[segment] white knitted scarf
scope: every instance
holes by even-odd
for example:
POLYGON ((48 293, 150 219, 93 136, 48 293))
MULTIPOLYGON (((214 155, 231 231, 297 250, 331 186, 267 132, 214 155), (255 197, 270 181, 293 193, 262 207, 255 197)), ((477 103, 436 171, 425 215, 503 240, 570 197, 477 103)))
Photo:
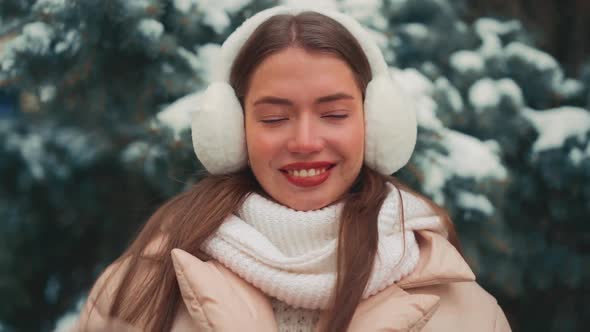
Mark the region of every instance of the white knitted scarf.
MULTIPOLYGON (((248 196, 236 215, 231 215, 203 245, 202 250, 265 293, 282 301, 296 308, 317 309, 326 309, 329 305, 336 279, 337 241, 340 214, 344 203, 337 203, 321 209, 312 211, 296 211, 253 193, 248 196)), ((394 186, 388 183, 390 191, 382 206, 378 216, 379 239, 378 250, 371 277, 363 294, 363 299, 373 295, 412 272, 419 258, 419 250, 413 231, 419 229, 435 229, 444 232, 438 218, 425 203, 410 193, 401 190, 404 210, 404 228, 405 232, 401 232, 399 201, 399 195, 394 186)))

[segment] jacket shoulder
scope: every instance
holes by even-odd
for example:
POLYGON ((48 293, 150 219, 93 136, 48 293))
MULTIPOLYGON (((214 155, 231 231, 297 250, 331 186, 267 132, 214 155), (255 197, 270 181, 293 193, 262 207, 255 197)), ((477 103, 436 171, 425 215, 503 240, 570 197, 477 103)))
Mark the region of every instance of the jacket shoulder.
POLYGON ((503 332, 510 331, 510 327, 506 318, 496 299, 484 289, 476 281, 465 281, 434 285, 407 290, 409 293, 437 295, 440 299, 439 308, 425 327, 424 331, 437 331, 442 330, 465 331, 486 331, 503 332))
POLYGON ((104 331, 111 330, 132 331, 136 329, 121 320, 111 318, 108 314, 114 298, 117 289, 127 269, 127 263, 129 262, 124 260, 113 263, 106 268, 97 280, 91 290, 78 319, 76 331, 104 331))
MULTIPOLYGON (((109 317, 109 312, 114 300, 119 287, 128 271, 131 257, 122 257, 111 264, 103 271, 92 287, 79 317, 77 325, 79 331, 106 331, 110 330, 123 331, 138 331, 140 330, 119 319, 113 317, 109 317)), ((139 264, 138 276, 137 280, 148 278, 153 274, 153 262, 149 260, 161 249, 165 239, 160 236, 152 241, 146 248, 141 255, 142 259, 139 264)), ((130 292, 141 291, 140 289, 134 290, 138 285, 133 283, 129 283, 130 292)))

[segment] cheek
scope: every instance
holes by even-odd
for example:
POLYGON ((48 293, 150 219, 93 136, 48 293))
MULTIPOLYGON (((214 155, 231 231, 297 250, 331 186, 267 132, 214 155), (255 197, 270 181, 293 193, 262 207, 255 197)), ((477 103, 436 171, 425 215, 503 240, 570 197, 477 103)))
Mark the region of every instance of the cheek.
POLYGON ((351 141, 348 150, 349 157, 352 163, 352 167, 356 169, 360 169, 364 160, 364 141, 362 140, 353 140, 355 141, 351 141))
POLYGON ((254 130, 246 131, 246 142, 248 149, 248 155, 251 163, 256 163, 264 159, 270 159, 274 155, 278 149, 277 144, 277 139, 265 133, 261 130, 252 129, 254 130))
POLYGON ((365 135, 363 118, 359 118, 351 127, 348 131, 347 140, 346 146, 351 158, 356 160, 360 159, 361 163, 364 157, 364 153, 365 135))

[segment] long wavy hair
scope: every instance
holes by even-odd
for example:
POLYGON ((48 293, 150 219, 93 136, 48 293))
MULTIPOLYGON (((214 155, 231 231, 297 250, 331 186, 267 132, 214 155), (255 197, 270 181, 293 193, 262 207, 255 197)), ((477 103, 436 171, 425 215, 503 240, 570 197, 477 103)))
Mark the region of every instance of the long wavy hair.
MULTIPOLYGON (((167 331, 171 329, 177 311, 182 302, 169 252, 174 248, 180 248, 204 260, 212 259, 200 250, 202 244, 224 221, 229 214, 236 213, 248 193, 255 192, 268 197, 248 167, 236 173, 224 175, 207 175, 187 191, 173 197, 156 210, 127 250, 107 270, 110 276, 117 274, 116 281, 107 279, 107 284, 115 289, 108 314, 149 331, 167 331)), ((341 197, 344 203, 340 224, 337 252, 337 279, 332 300, 332 307, 327 324, 321 328, 325 331, 346 331, 369 279, 377 250, 378 236, 377 218, 381 206, 388 193, 386 182, 394 184, 401 201, 401 189, 410 192, 424 200, 438 215, 447 228, 450 242, 461 251, 454 227, 445 211, 430 200, 412 190, 393 177, 382 175, 364 165, 349 191, 341 197)), ((232 66, 230 83, 241 101, 247 93, 249 80, 255 69, 266 57, 288 47, 300 47, 310 52, 318 52, 335 55, 345 61, 354 72, 356 81, 363 92, 371 78, 371 70, 367 59, 359 44, 346 28, 331 18, 314 12, 306 12, 296 15, 278 15, 271 18, 257 28, 244 45, 232 66)), ((399 210, 403 226, 403 209, 399 210)))

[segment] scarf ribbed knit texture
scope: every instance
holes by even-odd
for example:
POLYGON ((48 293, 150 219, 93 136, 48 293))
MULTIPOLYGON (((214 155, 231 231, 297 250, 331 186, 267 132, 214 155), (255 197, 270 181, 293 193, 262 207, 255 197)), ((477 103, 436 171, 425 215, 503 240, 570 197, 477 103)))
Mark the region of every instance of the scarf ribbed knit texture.
MULTIPOLYGON (((336 280, 337 240, 340 214, 344 203, 337 203, 318 210, 310 211, 296 211, 267 199, 253 192, 246 199, 236 215, 231 215, 203 245, 202 249, 244 279, 268 295, 296 308, 315 309, 328 309, 336 280)), ((427 205, 411 194, 402 191, 405 223, 405 232, 401 231, 401 217, 399 197, 397 189, 388 183, 390 191, 382 206, 378 216, 379 239, 378 250, 371 276, 363 295, 363 299, 375 294, 412 272, 419 258, 419 250, 413 230, 428 228, 441 229, 440 222, 427 205)))

